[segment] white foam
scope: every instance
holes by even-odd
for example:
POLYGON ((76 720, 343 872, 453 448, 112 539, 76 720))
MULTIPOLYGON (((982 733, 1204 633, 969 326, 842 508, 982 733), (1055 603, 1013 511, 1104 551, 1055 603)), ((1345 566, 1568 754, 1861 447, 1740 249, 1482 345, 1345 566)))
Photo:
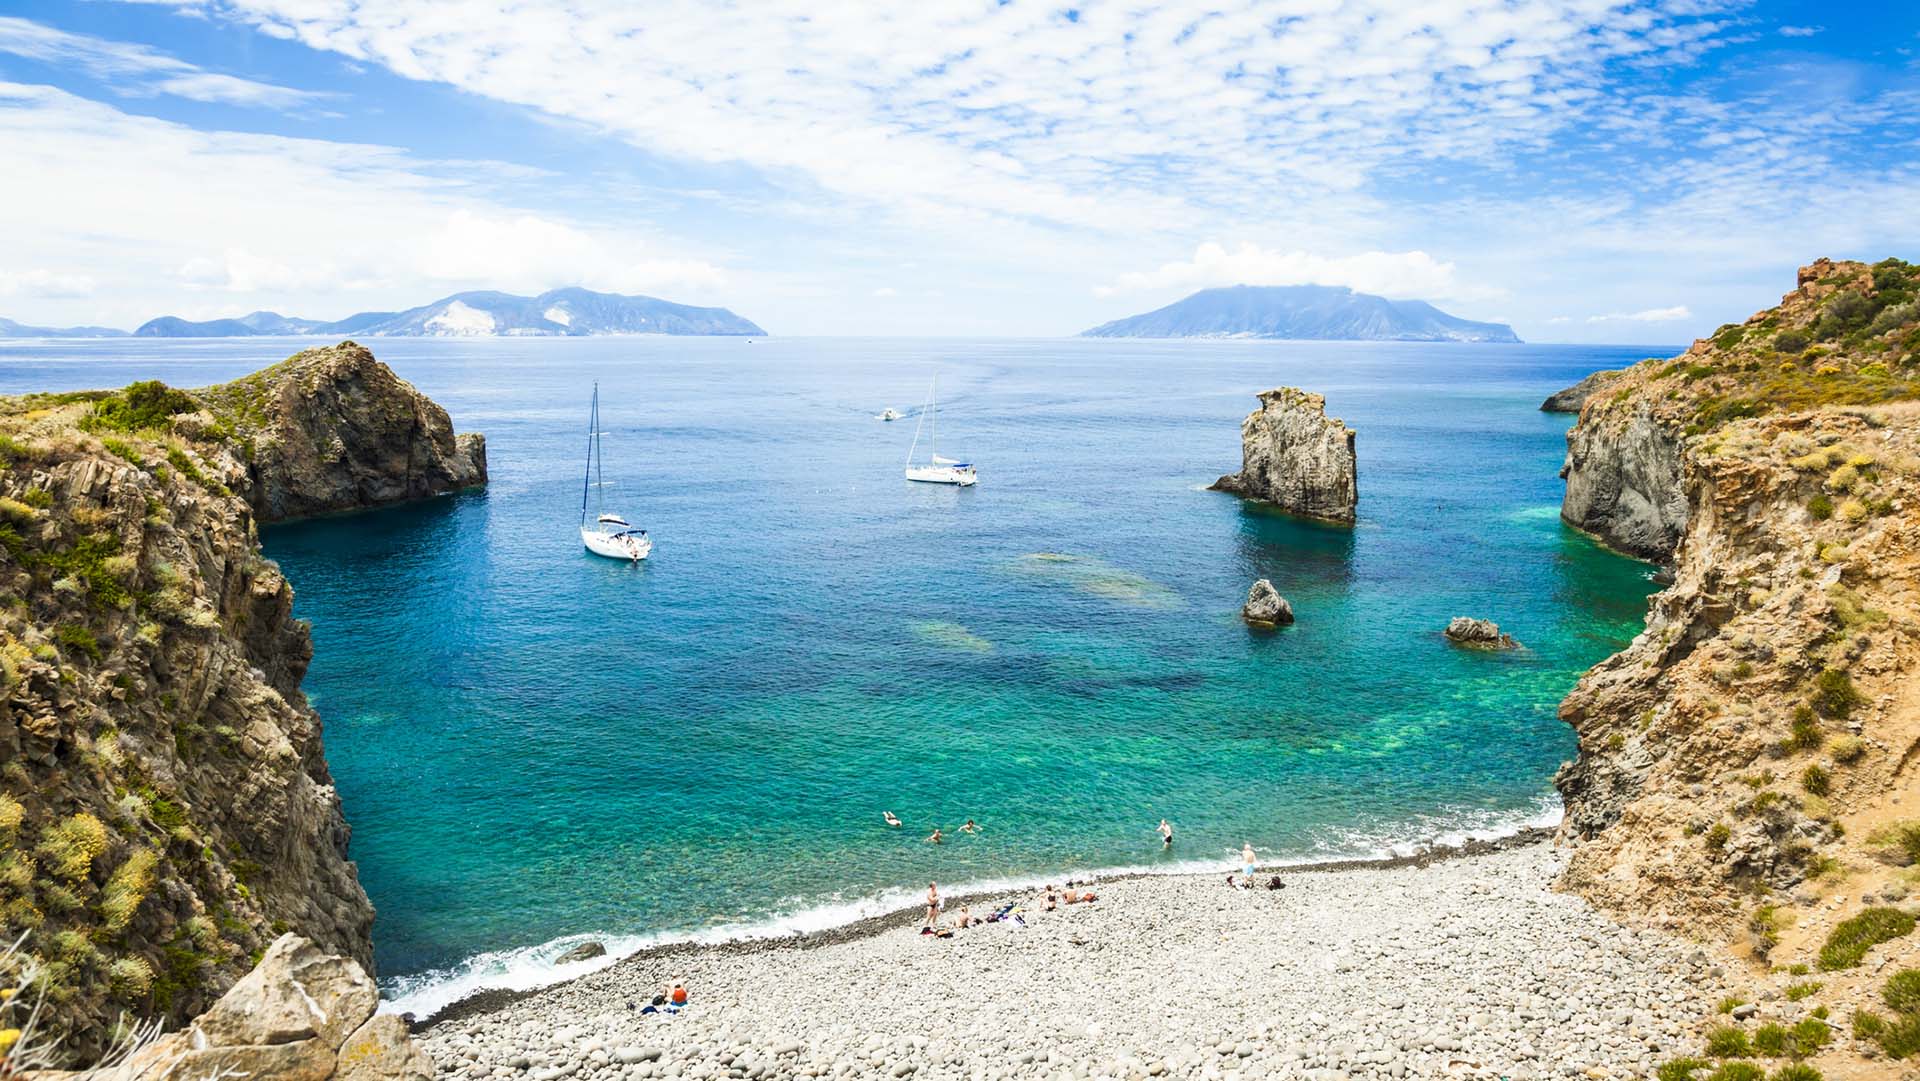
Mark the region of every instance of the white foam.
MULTIPOLYGON (((484 990, 529 991, 597 972, 643 949, 685 943, 712 944, 797 937, 920 906, 924 895, 918 886, 893 888, 858 898, 794 906, 762 920, 721 924, 699 930, 641 935, 575 934, 529 947, 483 952, 450 968, 395 978, 384 989, 380 1012, 411 1014, 424 1019, 460 1000, 484 990), (570 949, 593 940, 604 945, 605 955, 562 965, 556 960, 570 949)), ((1284 867, 1348 860, 1377 861, 1409 856, 1433 847, 1503 839, 1530 829, 1557 827, 1565 812, 1557 795, 1544 797, 1531 812, 1519 815, 1473 810, 1423 817, 1414 837, 1384 838, 1359 829, 1336 831, 1316 839, 1307 853, 1281 860, 1263 859, 1262 865, 1284 867)), ((942 891, 949 896, 1024 892, 1065 881, 1136 875, 1211 874, 1238 868, 1237 848, 1210 859, 1184 859, 1151 864, 1056 870, 1042 874, 990 878, 951 884, 942 891)))

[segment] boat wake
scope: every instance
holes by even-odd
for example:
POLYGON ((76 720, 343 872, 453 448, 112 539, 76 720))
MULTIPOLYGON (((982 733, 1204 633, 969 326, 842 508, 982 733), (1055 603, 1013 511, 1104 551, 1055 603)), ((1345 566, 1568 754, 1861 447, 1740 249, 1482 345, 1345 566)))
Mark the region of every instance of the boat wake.
MULTIPOLYGON (((796 905, 762 919, 719 924, 704 929, 641 935, 574 934, 532 946, 479 953, 452 967, 383 980, 381 1012, 410 1014, 423 1020, 474 994, 488 990, 531 991, 599 971, 645 949, 690 943, 707 944, 788 938, 827 930, 917 907, 923 902, 923 887, 901 887, 853 899, 796 905), (576 947, 596 940, 607 950, 604 955, 563 964, 557 959, 576 947)), ((1427 850, 1506 838, 1530 830, 1557 826, 1564 812, 1557 794, 1541 798, 1537 806, 1521 813, 1468 810, 1421 817, 1411 830, 1403 828, 1390 835, 1359 829, 1327 831, 1304 850, 1282 859, 1263 859, 1262 866, 1287 867, 1343 861, 1383 861, 1412 856, 1427 850)), ((1082 880, 1124 876, 1220 873, 1238 866, 1237 850, 1223 849, 1217 856, 1142 864, 1084 868, 956 882, 945 890, 949 897, 1029 891, 1069 879, 1082 880)))

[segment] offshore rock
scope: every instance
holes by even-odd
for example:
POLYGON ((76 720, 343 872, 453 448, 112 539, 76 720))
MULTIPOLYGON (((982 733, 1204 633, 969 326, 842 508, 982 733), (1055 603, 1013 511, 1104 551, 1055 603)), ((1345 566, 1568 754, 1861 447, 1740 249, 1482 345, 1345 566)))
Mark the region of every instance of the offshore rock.
POLYGON ((362 346, 345 340, 337 345, 306 350, 266 370, 199 393, 249 454, 247 481, 241 489, 262 521, 271 522, 420 499, 486 483, 485 437, 475 434, 455 435, 447 412, 396 375, 362 346))
POLYGON ((1591 373, 1577 383, 1552 394, 1540 406, 1541 412, 1578 413, 1587 400, 1611 379, 1619 374, 1619 370, 1603 370, 1591 373))
POLYGON ((432 1060, 410 1040, 405 1022, 397 1016, 374 1016, 379 996, 371 978, 352 960, 328 954, 298 936, 286 935, 275 941, 252 972, 235 984, 212 1008, 182 1031, 170 1034, 140 1050, 121 1066, 95 1075, 95 1081, 166 1081, 170 1078, 238 1076, 285 1081, 427 1081, 435 1074, 432 1060))
POLYGON ((1278 593, 1269 580, 1260 578, 1253 585, 1241 613, 1243 619, 1254 626, 1269 627, 1294 623, 1294 615, 1289 602, 1278 593))
POLYGON ((1453 618, 1445 629, 1444 635, 1450 642, 1472 648, 1505 650, 1519 648, 1519 643, 1510 635, 1503 633, 1494 621, 1462 616, 1453 618))
POLYGON ((607 952, 604 943, 594 940, 579 944, 559 955, 553 963, 557 965, 585 961, 604 956, 607 952))
POLYGON ((1211 488, 1266 502, 1292 513, 1347 525, 1355 521, 1357 500, 1356 433, 1340 420, 1326 417, 1324 397, 1287 386, 1259 394, 1260 408, 1248 415, 1242 423, 1243 465, 1241 472, 1220 477, 1211 488))
POLYGON ((101 1053, 119 1016, 184 1024, 248 972, 253 958, 286 931, 370 970, 372 909, 348 855, 349 832, 322 748, 321 723, 299 688, 313 653, 307 625, 293 616, 293 592, 277 566, 260 555, 255 505, 339 511, 476 475, 477 446, 460 467, 444 414, 354 346, 306 354, 252 379, 265 393, 186 392, 147 382, 118 391, 0 398, 0 590, 0 608, 0 920, 34 962, 58 961, 59 989, 48 998, 42 1028, 75 1063, 101 1053), (314 453, 320 432, 335 442, 326 454, 314 453))

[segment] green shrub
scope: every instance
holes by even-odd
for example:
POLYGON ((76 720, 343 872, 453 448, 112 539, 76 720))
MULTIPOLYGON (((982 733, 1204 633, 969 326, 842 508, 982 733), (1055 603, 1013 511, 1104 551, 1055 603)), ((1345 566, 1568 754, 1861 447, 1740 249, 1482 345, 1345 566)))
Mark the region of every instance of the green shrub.
POLYGON ((142 848, 134 851, 115 871, 103 891, 99 905, 106 929, 113 932, 124 930, 154 885, 158 855, 151 850, 142 848))
POLYGON ((1816 764, 1808 766, 1802 773, 1801 781, 1803 789, 1810 794, 1818 796, 1825 796, 1829 794, 1831 786, 1831 777, 1827 770, 1816 764))
POLYGON ((1717 823, 1708 830, 1705 843, 1711 848, 1717 850, 1723 849, 1730 838, 1730 829, 1725 823, 1717 823))
POLYGON ((1767 1057, 1778 1057, 1786 1054, 1792 1041, 1790 1031, 1784 1026, 1774 1022, 1757 1026, 1751 1037, 1751 1045, 1754 1053, 1767 1057))
POLYGON ((1656 1071, 1657 1081, 1696 1081, 1695 1073, 1711 1065, 1707 1060, 1696 1057, 1683 1057, 1672 1060, 1659 1066, 1656 1071))
POLYGON ((1805 350, 1810 343, 1810 339, 1806 333, 1797 329, 1788 329, 1781 332, 1775 336, 1773 344, 1776 351, 1782 353, 1799 353, 1805 350))
POLYGON ((1823 745, 1825 737, 1816 716, 1810 707, 1803 706, 1797 709, 1790 725, 1790 735, 1784 743, 1786 751, 1810 751, 1819 749, 1823 745))
POLYGON ((1810 703, 1816 712, 1827 717, 1844 720, 1857 708, 1866 702, 1865 697, 1858 692, 1847 673, 1842 670, 1829 668, 1822 671, 1815 679, 1815 692, 1810 703))
POLYGON ((1707 1081, 1765 1081, 1766 1075, 1764 1069, 1754 1063, 1742 1061, 1731 1061, 1722 1064, 1708 1077, 1707 1081))
POLYGON ((63 624, 56 628, 53 638, 64 649, 83 654, 96 663, 102 659, 103 653, 97 638, 88 628, 74 624, 63 624))
POLYGON ((1721 1014, 1730 1014, 1732 1010, 1748 1001, 1745 997, 1732 995, 1721 998, 1717 1006, 1717 1012, 1721 1014))
POLYGON ((1910 865, 1920 861, 1920 822, 1903 821, 1884 825, 1871 832, 1866 839, 1866 843, 1882 859, 1900 866, 1910 865))
POLYGON ((109 970, 109 986, 116 997, 131 1001, 144 999, 150 991, 153 978, 152 970, 145 960, 137 957, 125 957, 113 962, 109 970))
POLYGON ((1750 1056, 1752 1050, 1746 1031, 1734 1026, 1720 1026, 1708 1031, 1706 1038, 1706 1053, 1713 1058, 1736 1058, 1750 1056))
POLYGON ((1822 1074, 1816 1069, 1802 1063, 1793 1063, 1779 1067, 1770 1077, 1770 1081, 1823 1081, 1822 1074))
POLYGON ((1883 988, 1882 997, 1888 1007, 1898 1013, 1920 1013, 1920 969, 1904 969, 1890 977, 1883 988))
POLYGON ((1824 521, 1831 518, 1834 510, 1834 505, 1832 499, 1824 493, 1816 495, 1809 500, 1807 507, 1809 515, 1816 520, 1824 521))
POLYGON ((92 414, 80 425, 87 430, 110 430, 129 433, 167 426, 174 415, 195 411, 200 407, 192 397, 157 380, 132 383, 119 393, 97 401, 92 414))
POLYGON ((1835 760, 1843 764, 1850 764, 1860 759, 1865 754, 1866 746, 1863 740, 1854 736, 1843 736, 1833 741, 1828 750, 1835 760))
POLYGON ((1819 952, 1818 967, 1824 972, 1856 967, 1873 946, 1904 936, 1915 928, 1915 917, 1906 911, 1888 906, 1875 906, 1867 909, 1835 926, 1819 952))
POLYGON ((1832 1030, 1830 1025, 1823 1019, 1816 1017, 1808 1017, 1795 1024, 1790 1031, 1791 1039, 1788 1053, 1797 1059, 1813 1055, 1829 1042, 1832 1030))
POLYGON ((1786 988, 1784 992, 1786 998, 1790 1001, 1798 1002, 1819 992, 1823 986, 1822 982, 1811 981, 1793 984, 1786 988))
POLYGON ((1859 1010, 1854 1017, 1853 1033, 1856 1038, 1874 1040, 1891 1059, 1904 1059, 1920 1052, 1920 1013, 1904 1013, 1889 1019, 1865 1010, 1859 1010))

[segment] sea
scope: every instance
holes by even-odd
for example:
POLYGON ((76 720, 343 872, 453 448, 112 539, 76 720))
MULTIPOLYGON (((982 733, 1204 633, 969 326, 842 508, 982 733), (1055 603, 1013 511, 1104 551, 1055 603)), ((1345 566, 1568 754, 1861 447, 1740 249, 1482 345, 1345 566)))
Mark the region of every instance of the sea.
MULTIPOLYGON (((936 880, 947 893, 1103 874, 1225 869, 1244 842, 1275 863, 1375 857, 1558 821, 1552 774, 1576 747, 1555 709, 1582 671, 1626 644, 1642 625, 1651 567, 1606 551, 1557 518, 1568 417, 1539 412, 1541 398, 1595 370, 1678 351, 1673 347, 1185 341, 637 338, 375 340, 377 355, 488 442, 491 483, 481 490, 382 511, 269 527, 263 545, 293 582, 316 647, 306 686, 352 831, 351 854, 376 908, 375 954, 387 1008, 425 1015, 477 989, 552 983, 651 944, 799 934, 906 906, 936 880), (1240 463, 1239 425, 1262 388, 1314 389, 1358 432, 1359 523, 1320 525, 1205 489, 1240 463), (637 566, 585 554, 575 529, 595 495, 654 537, 653 556, 637 566), (932 442, 920 415, 938 376, 938 453, 975 462, 980 483, 967 490, 904 481, 910 446, 932 442), (1494 619, 1525 647, 1497 654, 1453 648, 1440 632, 1458 614, 1494 619), (1271 579, 1298 619, 1271 633, 1251 630, 1236 615, 1254 579, 1271 579), (599 387, 605 487, 583 487, 590 396, 599 387), (557 966, 558 954, 592 939, 608 956, 557 966)), ((0 392, 118 386, 145 377, 195 387, 246 374, 314 342, 257 339, 0 342, 0 392)))

